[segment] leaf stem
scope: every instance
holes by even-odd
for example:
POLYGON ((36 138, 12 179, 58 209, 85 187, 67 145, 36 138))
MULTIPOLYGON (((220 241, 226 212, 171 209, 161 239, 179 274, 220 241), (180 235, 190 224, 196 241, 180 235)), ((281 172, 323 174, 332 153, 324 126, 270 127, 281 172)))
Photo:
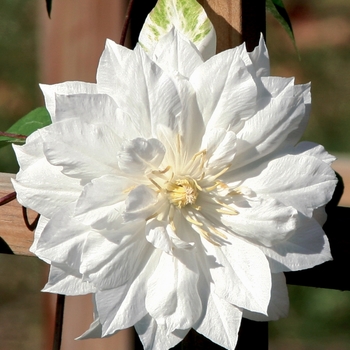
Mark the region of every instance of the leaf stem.
POLYGON ((127 8, 125 18, 123 27, 119 43, 120 45, 125 46, 125 44, 126 36, 130 21, 131 14, 134 2, 134 0, 130 0, 127 8))

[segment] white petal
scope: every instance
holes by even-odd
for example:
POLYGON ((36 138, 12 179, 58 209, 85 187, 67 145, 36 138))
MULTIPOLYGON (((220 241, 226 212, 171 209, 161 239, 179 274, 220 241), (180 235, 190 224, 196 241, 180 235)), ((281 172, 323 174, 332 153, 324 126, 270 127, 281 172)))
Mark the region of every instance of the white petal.
POLYGON ((212 341, 226 349, 234 350, 238 339, 238 332, 240 327, 242 315, 242 311, 218 296, 213 291, 213 287, 211 284, 208 288, 208 294, 206 304, 206 309, 204 309, 203 315, 194 326, 194 329, 199 333, 203 335, 212 341))
POLYGON ((262 250, 266 255, 269 258, 272 272, 276 273, 284 271, 293 271, 311 268, 324 262, 332 259, 328 240, 319 224, 314 219, 310 218, 304 217, 294 235, 287 240, 268 248, 269 247, 261 247, 262 250))
POLYGON ((17 194, 17 200, 24 206, 32 209, 49 219, 57 209, 75 201, 78 197, 82 188, 78 180, 72 179, 62 174, 59 167, 52 166, 46 159, 43 153, 42 146, 42 140, 38 132, 29 136, 25 145, 21 146, 13 146, 21 168, 20 171, 12 182, 17 194))
MULTIPOLYGON (((156 248, 160 249, 168 254, 173 255, 173 250, 177 248, 180 249, 193 249, 193 244, 184 241, 179 238, 168 223, 167 221, 159 221, 154 219, 148 221, 146 225, 146 239, 156 248)), ((177 224, 174 225, 178 228, 177 224)))
POLYGON ((44 95, 46 108, 47 108, 50 114, 52 121, 56 122, 60 120, 59 116, 56 116, 55 111, 56 113, 56 100, 55 95, 58 94, 62 95, 83 94, 93 94, 97 93, 97 85, 95 84, 76 81, 70 81, 62 83, 52 85, 40 84, 40 87, 44 95))
POLYGON ((270 303, 269 303, 267 315, 256 313, 251 312, 246 310, 243 311, 243 317, 256 321, 266 321, 277 320, 284 317, 287 317, 289 309, 289 303, 288 292, 284 274, 282 273, 273 273, 271 277, 272 281, 271 294, 270 303))
POLYGON ((177 329, 190 329, 198 319, 201 313, 202 307, 197 286, 198 278, 198 268, 193 255, 192 251, 188 252, 180 250, 177 253, 178 257, 171 256, 165 253, 162 254, 157 267, 148 281, 146 301, 146 308, 151 316, 156 320, 157 324, 166 326, 169 333, 177 329))
POLYGON ((118 231, 103 234, 92 232, 88 235, 84 246, 80 269, 85 278, 93 282, 99 290, 116 288, 136 278, 139 272, 146 264, 152 252, 152 247, 146 240, 144 236, 144 225, 136 223, 122 226, 118 231))
POLYGON ((201 112, 198 105, 195 92, 192 86, 184 79, 178 80, 177 86, 180 92, 182 108, 178 123, 179 127, 179 132, 181 136, 180 153, 181 154, 176 157, 182 159, 183 163, 189 162, 191 158, 199 149, 202 137, 205 132, 205 126, 201 112))
POLYGON ((78 337, 74 340, 81 340, 95 338, 102 338, 102 326, 100 322, 99 318, 96 318, 91 324, 88 330, 84 332, 81 336, 78 337))
POLYGON ((164 157, 165 153, 165 148, 162 143, 158 140, 154 138, 148 140, 141 138, 137 138, 123 143, 121 151, 117 155, 118 163, 119 167, 124 173, 129 174, 148 174, 153 170, 157 170, 161 163, 164 157))
POLYGON ((153 190, 149 187, 145 185, 141 185, 130 191, 130 192, 125 202, 126 207, 123 216, 125 222, 129 222, 137 220, 147 220, 151 216, 157 212, 157 208, 161 206, 158 202, 158 196, 157 192, 153 190))
POLYGON ((254 115, 259 105, 257 99, 257 94, 258 88, 253 78, 242 59, 235 50, 227 50, 215 56, 203 64, 191 75, 190 80, 196 91, 198 104, 208 129, 215 128, 231 128, 232 131, 236 131, 241 125, 243 121, 254 115))
MULTIPOLYGON (((273 152, 279 148, 294 145, 299 140, 307 122, 308 116, 304 102, 304 90, 287 86, 287 88, 275 98, 272 98, 268 104, 256 113, 253 117, 246 121, 243 129, 237 133, 237 154, 235 158, 235 162, 229 171, 233 171, 237 168, 250 163, 264 156, 273 152), (291 97, 287 96, 291 93, 290 89, 294 95, 291 97)), ((309 86, 304 88, 309 90, 309 86)))
POLYGON ((166 230, 167 222, 159 222, 159 221, 155 219, 153 220, 149 220, 146 225, 146 239, 156 248, 160 249, 169 254, 173 253, 172 252, 173 245, 171 240, 166 230))
POLYGON ((72 210, 72 206, 69 206, 57 212, 46 225, 37 243, 35 254, 41 258, 48 259, 52 262, 58 263, 78 272, 81 264, 81 257, 86 238, 90 230, 90 228, 83 225, 70 217, 70 213, 72 210))
POLYGON ((120 121, 118 119, 119 115, 122 113, 113 99, 113 98, 105 94, 94 94, 59 95, 55 95, 55 103, 56 107, 55 114, 58 121, 69 121, 75 118, 79 118, 83 122, 90 124, 92 123, 99 124, 104 124, 108 126, 119 134, 119 130, 121 129, 120 121))
POLYGON ((208 160, 207 167, 210 168, 214 168, 218 167, 219 169, 224 167, 231 163, 235 155, 236 147, 236 135, 231 131, 227 131, 224 129, 211 129, 204 135, 203 139, 201 149, 206 149, 206 156, 208 160))
POLYGON ((270 74, 270 70, 269 57, 266 45, 264 39, 263 35, 261 33, 258 46, 256 46, 252 52, 248 53, 250 57, 255 70, 258 77, 267 76, 271 75, 270 74))
POLYGON ((73 119, 68 122, 61 122, 53 124, 46 128, 39 131, 44 143, 44 153, 48 161, 53 165, 63 167, 61 172, 71 177, 82 179, 87 182, 96 177, 107 174, 114 174, 118 173, 118 167, 116 157, 118 148, 120 147, 119 138, 107 125, 101 125, 87 124, 78 119, 73 119))
POLYGON ((178 113, 180 109, 180 101, 174 84, 170 78, 138 47, 133 51, 127 49, 114 43, 113 41, 107 40, 105 49, 100 60, 97 75, 98 88, 99 92, 105 93, 113 97, 119 107, 131 116, 136 129, 140 131, 140 137, 151 138, 155 133, 155 129, 158 123, 169 126, 174 123, 174 118, 178 113))
POLYGON ((152 256, 142 264, 139 264, 139 268, 134 278, 117 288, 101 291, 96 293, 95 298, 99 317, 103 325, 102 330, 104 336, 112 334, 121 329, 133 326, 143 318, 147 313, 145 306, 145 300, 147 292, 146 284, 149 278, 158 264, 160 252, 153 250, 152 256))
POLYGON ((162 67, 162 69, 172 74, 178 72, 185 77, 189 77, 195 69, 203 63, 203 59, 195 46, 178 33, 173 27, 160 41, 155 48, 153 55, 156 63, 162 67))
POLYGON ((270 297, 271 281, 269 264, 264 254, 255 246, 238 238, 230 237, 229 243, 220 247, 216 247, 202 239, 209 258, 215 257, 219 266, 210 269, 210 273, 214 284, 214 290, 216 294, 227 302, 234 305, 239 308, 242 308, 261 313, 266 313, 270 297))
POLYGON ((146 315, 142 320, 135 324, 135 328, 139 336, 145 350, 162 349, 169 349, 173 347, 181 341, 185 337, 189 330, 177 330, 171 333, 169 331, 166 326, 158 324, 150 315, 146 315))
POLYGON ((329 165, 331 165, 336 159, 337 158, 327 152, 322 145, 319 145, 312 142, 311 142, 304 141, 297 144, 294 150, 294 154, 301 154, 309 156, 312 156, 324 162, 329 165))
POLYGON ((248 186, 258 193, 262 194, 265 193, 283 203, 287 206, 292 206, 305 215, 311 217, 314 209, 322 206, 329 202, 332 196, 337 181, 334 172, 328 164, 312 156, 298 154, 288 154, 272 160, 267 165, 261 172, 257 177, 253 177, 245 181, 243 185, 248 186))
POLYGON ((223 215, 221 221, 235 233, 252 241, 258 244, 262 244, 267 246, 271 246, 286 239, 293 234, 298 225, 300 220, 300 216, 296 209, 290 206, 286 206, 277 200, 267 197, 255 197, 247 198, 240 203, 234 202, 238 206, 234 208, 240 213, 237 215, 223 215))
MULTIPOLYGON (((42 215, 40 215, 39 220, 37 226, 35 230, 33 243, 32 244, 29 250, 33 253, 35 254, 37 248, 37 244, 42 233, 44 229, 49 221, 50 220, 42 215)), ((50 264, 50 260, 46 259, 41 259, 43 260, 47 263, 50 264)))
POLYGON ((111 175, 105 175, 98 178, 94 179, 85 186, 76 204, 74 215, 77 219, 86 225, 92 225, 93 228, 104 230, 105 229, 117 229, 121 224, 121 214, 124 209, 124 201, 127 195, 127 193, 132 187, 136 186, 136 183, 129 179, 124 177, 111 175))
POLYGON ((53 263, 50 269, 49 279, 47 283, 42 291, 47 292, 58 294, 71 295, 83 295, 96 292, 96 289, 90 282, 82 280, 82 276, 78 274, 74 274, 70 271, 67 271, 67 267, 62 265, 53 263))
POLYGON ((145 293, 143 285, 140 283, 139 278, 136 278, 131 286, 128 284, 121 286, 117 288, 99 291, 94 295, 99 313, 99 318, 102 325, 102 337, 114 334, 119 330, 134 326, 138 321, 144 317, 147 313, 144 305, 145 293))

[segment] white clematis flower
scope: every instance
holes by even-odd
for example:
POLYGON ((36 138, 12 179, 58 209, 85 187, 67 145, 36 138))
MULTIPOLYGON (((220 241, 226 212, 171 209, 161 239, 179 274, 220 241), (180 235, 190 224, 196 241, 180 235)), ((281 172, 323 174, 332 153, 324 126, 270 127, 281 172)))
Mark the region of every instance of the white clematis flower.
MULTIPOLYGON (((98 68, 96 84, 71 82, 41 87, 53 124, 32 134, 24 146, 14 146, 21 169, 14 182, 19 202, 41 214, 32 249, 35 254, 52 265, 45 291, 69 295, 94 293, 95 321, 83 337, 103 337, 134 325, 146 349, 168 349, 181 341, 191 327, 227 349, 234 349, 242 316, 255 320, 272 320, 287 315, 288 297, 283 272, 309 268, 331 259, 329 244, 321 226, 324 220, 323 209, 332 195, 337 180, 329 164, 335 159, 320 146, 304 142, 297 144, 307 123, 310 107, 309 85, 294 85, 293 79, 270 77, 267 52, 263 39, 251 54, 243 46, 215 55, 212 49, 215 36, 209 26, 210 39, 197 46, 179 28, 172 26, 150 46, 140 45, 131 51, 108 40, 98 68)), ((145 25, 139 41, 148 33, 145 25)))

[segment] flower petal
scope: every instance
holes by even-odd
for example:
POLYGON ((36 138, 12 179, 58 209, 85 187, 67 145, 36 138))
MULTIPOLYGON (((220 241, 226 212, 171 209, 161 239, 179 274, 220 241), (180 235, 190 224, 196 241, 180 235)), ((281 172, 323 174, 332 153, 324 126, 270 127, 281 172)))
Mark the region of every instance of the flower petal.
POLYGON ((157 139, 153 138, 147 140, 142 138, 138 138, 128 141, 124 142, 120 151, 118 152, 117 156, 119 168, 126 174, 138 174, 142 175, 147 174, 153 170, 157 170, 161 163, 164 157, 165 153, 165 148, 161 142, 157 139))
POLYGON ((97 85, 92 83, 88 83, 76 81, 70 81, 51 85, 44 84, 40 84, 40 87, 44 95, 45 101, 45 105, 48 110, 52 120, 54 122, 60 121, 60 117, 56 115, 56 95, 58 94, 62 95, 81 94, 93 94, 97 93, 97 85))
POLYGON ((38 131, 43 139, 44 153, 48 161, 53 165, 62 167, 62 171, 66 176, 77 178, 87 182, 96 177, 107 174, 118 174, 118 167, 116 157, 118 148, 120 147, 120 141, 118 136, 106 125, 87 124, 78 119, 73 119, 69 122, 61 122, 53 124, 46 128, 38 131), (74 138, 70 137, 74 134, 74 138), (85 141, 89 139, 88 143, 85 141))
POLYGON ((264 39, 263 35, 261 34, 260 36, 259 43, 254 49, 252 52, 248 53, 257 76, 260 77, 269 76, 270 74, 270 68, 269 57, 266 45, 264 39))
POLYGON ((217 258, 218 267, 210 269, 210 273, 214 286, 214 291, 218 296, 236 307, 266 314, 268 305, 270 298, 271 281, 269 264, 265 256, 258 247, 238 238, 230 237, 228 246, 216 247, 203 239, 203 244, 208 253, 208 258, 217 258))
POLYGON ((82 188, 78 180, 71 179, 61 173, 60 168, 51 165, 46 159, 43 152, 42 138, 38 133, 34 133, 27 138, 26 144, 20 147, 15 145, 13 146, 20 165, 21 169, 12 183, 17 193, 17 200, 24 206, 32 209, 49 219, 57 209, 75 201, 78 197, 82 188))
POLYGON ((103 234, 95 232, 90 232, 86 239, 81 260, 80 271, 83 274, 84 278, 93 282, 99 290, 115 288, 125 284, 129 281, 135 279, 139 272, 147 262, 151 255, 152 251, 151 246, 146 240, 144 236, 144 225, 139 223, 134 223, 122 226, 118 231, 103 234))
POLYGON ((37 243, 35 253, 38 257, 49 260, 58 264, 64 265, 68 268, 78 272, 80 268, 82 253, 86 238, 90 230, 90 228, 71 218, 70 213, 72 209, 72 204, 56 212, 45 227, 37 243))
POLYGON ((224 129, 211 129, 204 135, 201 148, 206 150, 206 156, 208 160, 206 167, 214 169, 218 168, 220 169, 226 166, 231 163, 235 155, 235 150, 236 136, 234 132, 228 131, 224 129))
POLYGON ((74 215, 74 217, 86 225, 90 225, 96 229, 108 229, 106 230, 117 229, 122 223, 121 214, 124 209, 124 201, 127 195, 127 192, 137 184, 133 181, 125 177, 110 175, 105 175, 98 178, 94 179, 85 186, 76 204, 74 215))
POLYGON ((289 145, 294 146, 296 142, 300 139, 301 135, 305 128, 308 118, 308 109, 305 105, 304 93, 309 91, 309 84, 299 88, 287 85, 285 88, 284 82, 280 82, 276 79, 274 87, 281 83, 284 90, 281 92, 266 105, 256 113, 253 117, 246 121, 243 129, 237 133, 237 154, 233 165, 229 171, 233 171, 237 168, 253 162, 262 157, 273 152, 281 147, 285 147, 289 145))
POLYGON ((271 247, 262 247, 260 248, 269 259, 272 273, 276 273, 286 271, 293 271, 311 268, 315 266, 323 263, 332 259, 328 240, 319 224, 312 218, 303 217, 300 225, 292 237, 271 247))
POLYGON ((173 332, 169 333, 168 329, 162 324, 158 324, 150 315, 146 315, 142 320, 135 324, 135 328, 139 336, 145 350, 158 349, 168 349, 172 348, 177 344, 185 337, 189 330, 177 330, 173 332))
POLYGON ((119 107, 130 115, 135 128, 140 131, 139 137, 149 138, 156 135, 155 127, 159 123, 168 126, 173 125, 175 117, 179 112, 181 107, 179 97, 175 86, 171 79, 165 74, 161 68, 152 61, 144 52, 141 48, 137 47, 132 51, 120 46, 109 40, 107 40, 105 49, 100 60, 97 74, 98 92, 110 95, 116 102, 119 107), (130 86, 133 87, 131 92, 130 86))
POLYGON ((126 207, 123 216, 125 222, 129 222, 137 220, 147 220, 151 216, 157 212, 156 204, 158 204, 158 196, 157 192, 145 185, 141 185, 130 191, 130 192, 125 202, 126 207))
POLYGON ((201 55, 193 44, 187 40, 173 27, 160 41, 156 46, 153 55, 155 61, 163 70, 175 75, 178 73, 185 77, 189 77, 197 67, 199 67, 203 62, 201 55))
POLYGON ((243 121, 254 115, 259 106, 257 98, 258 88, 253 77, 249 72, 242 58, 237 50, 233 49, 222 52, 201 65, 190 77, 190 81, 196 91, 198 103, 204 120, 207 125, 207 129, 216 128, 229 129, 236 132, 241 126, 243 121))
POLYGON ((158 264, 154 272, 148 281, 147 288, 147 294, 145 302, 146 308, 151 316, 155 319, 158 325, 165 325, 168 332, 172 332, 177 329, 189 329, 198 319, 201 313, 202 305, 197 287, 198 275, 198 267, 191 253, 179 249, 176 253, 180 255, 181 261, 177 258, 164 253, 162 253, 158 264))
POLYGON ((71 296, 78 295, 83 295, 96 292, 96 289, 90 282, 82 280, 81 275, 77 274, 70 273, 67 271, 67 267, 56 263, 52 263, 50 268, 50 272, 48 282, 45 286, 42 291, 47 292, 58 294, 71 295, 71 296))
POLYGON ((226 349, 235 349, 238 338, 238 332, 240 327, 242 315, 242 311, 238 308, 219 297, 213 291, 213 286, 211 283, 207 295, 207 299, 205 303, 207 306, 203 313, 203 315, 194 326, 194 329, 199 333, 203 335, 212 341, 226 349))
POLYGON ((241 202, 235 201, 236 209, 239 215, 222 215, 221 221, 235 233, 258 244, 267 246, 271 246, 285 240, 293 234, 298 226, 300 220, 300 216, 296 209, 290 206, 286 206, 282 203, 272 198, 260 196, 255 196, 250 198, 246 197, 241 202))
POLYGON ((272 284, 271 289, 271 293, 270 302, 268 306, 268 310, 266 315, 259 313, 255 313, 248 310, 243 310, 243 317, 256 321, 268 321, 277 320, 284 317, 288 316, 289 304, 288 292, 287 288, 284 273, 273 273, 271 277, 272 284))
POLYGON ((103 336, 110 335, 121 329, 124 329, 132 326, 141 320, 147 313, 145 306, 145 300, 147 292, 147 282, 159 261, 160 252, 153 250, 152 255, 143 263, 138 265, 138 270, 134 277, 136 278, 129 279, 127 283, 121 285, 116 288, 100 291, 95 294, 95 302, 99 317, 103 325, 102 330, 103 336))
POLYGON ((248 179, 242 184, 251 188, 259 194, 267 194, 288 206, 292 206, 305 215, 311 217, 314 209, 325 205, 331 198, 337 181, 334 172, 329 165, 315 157, 305 155, 296 151, 296 154, 288 154, 269 161, 265 169, 260 168, 261 172, 258 176, 248 179))

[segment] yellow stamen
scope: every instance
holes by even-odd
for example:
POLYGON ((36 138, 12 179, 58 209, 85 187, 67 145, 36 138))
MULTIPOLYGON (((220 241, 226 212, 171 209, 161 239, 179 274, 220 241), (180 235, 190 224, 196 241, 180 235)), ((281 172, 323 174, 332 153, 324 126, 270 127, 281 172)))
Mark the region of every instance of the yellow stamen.
MULTIPOLYGON (((239 214, 239 212, 235 210, 235 209, 228 205, 222 202, 217 200, 218 199, 214 199, 215 202, 225 208, 229 210, 227 211, 231 213, 228 215, 235 215, 239 214)), ((222 212, 225 210, 221 209, 217 209, 218 212, 222 212)))
POLYGON ((170 164, 169 166, 168 166, 163 170, 156 170, 152 171, 152 174, 156 174, 154 175, 160 174, 164 174, 170 170, 171 168, 170 164))
POLYGON ((203 226, 203 224, 193 219, 188 215, 185 216, 185 217, 187 221, 190 221, 188 222, 192 223, 197 226, 203 226))
POLYGON ((216 242, 211 238, 209 233, 203 229, 199 227, 195 227, 197 228, 197 232, 205 239, 210 243, 211 243, 216 246, 220 246, 220 244, 216 242))
POLYGON ((162 191, 162 187, 155 181, 151 178, 148 179, 160 190, 158 191, 162 191))
POLYGON ((224 239, 227 239, 227 236, 214 227, 212 226, 208 226, 211 231, 218 236, 224 239))
POLYGON ((170 202, 180 209, 189 204, 194 204, 197 198, 198 193, 196 183, 193 179, 189 178, 185 178, 183 179, 179 179, 174 182, 169 182, 167 185, 167 190, 170 202))
POLYGON ((216 179, 226 172, 231 166, 230 164, 229 166, 228 166, 224 168, 218 173, 217 174, 212 176, 211 179, 212 181, 216 179))

